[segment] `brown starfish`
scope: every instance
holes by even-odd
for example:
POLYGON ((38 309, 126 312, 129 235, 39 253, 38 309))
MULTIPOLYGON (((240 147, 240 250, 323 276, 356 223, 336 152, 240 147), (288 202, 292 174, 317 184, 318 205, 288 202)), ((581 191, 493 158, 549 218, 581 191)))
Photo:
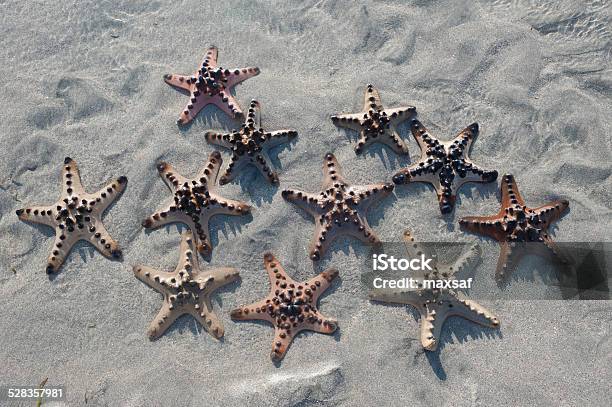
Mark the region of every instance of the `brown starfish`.
POLYGON ((493 182, 499 176, 497 171, 484 170, 472 163, 468 155, 472 144, 478 133, 478 124, 474 123, 467 127, 454 139, 450 141, 442 142, 429 134, 427 130, 417 119, 412 120, 411 131, 421 150, 421 156, 419 161, 407 168, 401 170, 392 177, 395 184, 405 184, 411 182, 427 182, 433 185, 437 193, 441 214, 450 213, 454 208, 457 192, 462 185, 468 182, 493 182))
POLYGON ((278 361, 282 360, 295 336, 302 331, 308 330, 331 335, 337 328, 337 322, 321 315, 317 308, 318 299, 329 287, 334 278, 338 277, 338 270, 328 269, 310 280, 299 283, 290 278, 283 268, 271 253, 265 253, 264 258, 264 264, 268 274, 271 286, 269 295, 261 301, 231 311, 232 320, 260 320, 267 321, 273 324, 275 329, 275 336, 271 354, 272 361, 278 361))
POLYGON ((370 84, 368 84, 365 92, 363 109, 360 113, 332 115, 331 119, 336 125, 354 130, 359 132, 360 136, 355 152, 360 155, 366 147, 376 142, 385 144, 398 154, 408 154, 408 148, 404 141, 400 138, 396 130, 396 126, 416 113, 415 107, 409 106, 387 109, 383 108, 380 96, 377 90, 370 84))
MULTIPOLYGON (((480 256, 480 251, 477 245, 473 245, 469 250, 465 252, 451 264, 438 263, 436 257, 432 256, 432 271, 424 273, 420 281, 418 289, 374 289, 368 294, 371 300, 389 303, 407 304, 416 308, 420 312, 421 344, 426 350, 433 351, 437 349, 442 328, 446 320, 452 316, 458 316, 484 326, 499 328, 500 324, 499 320, 489 311, 475 302, 465 299, 451 288, 438 288, 435 284, 431 287, 424 287, 425 280, 432 282, 455 280, 455 273, 476 262, 480 256)), ((418 258, 424 251, 407 230, 404 234, 404 240, 409 258, 418 258)))
POLYGON ((157 212, 143 221, 142 225, 147 228, 156 228, 166 224, 178 222, 186 224, 194 234, 197 250, 202 253, 207 255, 211 253, 212 249, 209 237, 209 219, 214 215, 220 214, 231 215, 247 215, 252 208, 244 202, 223 198, 215 192, 215 185, 222 162, 221 155, 217 150, 210 154, 207 163, 194 179, 188 179, 177 173, 169 163, 162 162, 157 165, 160 176, 174 195, 174 201, 163 210, 157 212))
POLYGON ((200 269, 197 255, 193 256, 193 237, 190 231, 183 233, 179 251, 179 262, 174 272, 163 272, 144 266, 134 266, 133 271, 137 278, 163 295, 164 301, 162 307, 150 325, 148 332, 150 339, 157 339, 168 329, 177 318, 185 314, 190 314, 213 336, 218 339, 224 335, 223 325, 213 310, 210 297, 215 290, 240 278, 237 270, 228 267, 216 268, 205 271, 200 269))
POLYGON ((256 67, 251 67, 239 69, 226 69, 217 66, 218 49, 214 46, 209 48, 199 69, 191 76, 172 74, 164 75, 165 83, 188 92, 191 100, 177 120, 177 124, 184 125, 192 121, 207 104, 214 104, 231 117, 242 114, 241 108, 230 92, 231 88, 247 79, 259 74, 260 70, 256 67))
POLYGON ((232 150, 232 157, 227 169, 219 180, 220 185, 224 185, 234 179, 240 169, 249 164, 255 166, 272 184, 278 184, 278 175, 272 171, 270 161, 267 150, 280 144, 285 143, 297 136, 297 132, 293 130, 282 130, 267 132, 261 128, 260 103, 252 99, 246 119, 240 130, 227 134, 212 132, 206 132, 206 141, 232 150))
POLYGON ((341 169, 334 155, 328 152, 325 157, 323 168, 324 175, 323 190, 318 195, 297 190, 284 190, 281 195, 287 200, 301 207, 315 218, 315 232, 309 248, 309 254, 312 260, 319 260, 334 239, 340 235, 345 234, 350 235, 366 243, 378 244, 380 241, 368 224, 366 216, 368 208, 374 203, 387 196, 393 191, 394 185, 389 183, 360 186, 351 186, 344 179, 341 173, 341 169))
POLYGON ((547 247, 563 261, 567 261, 557 248, 548 233, 551 223, 559 219, 569 207, 569 202, 565 200, 554 201, 536 208, 527 207, 519 191, 513 175, 508 174, 503 176, 501 184, 501 208, 497 215, 482 217, 473 216, 460 219, 459 223, 462 228, 475 233, 488 236, 500 242, 501 250, 496 270, 496 278, 503 279, 509 275, 511 264, 518 263, 519 257, 527 252, 523 250, 513 250, 520 245, 528 249, 536 249, 538 245, 534 247, 534 243, 541 243, 547 247))
POLYGON ((117 259, 121 257, 121 251, 104 226, 101 219, 103 214, 114 201, 119 198, 127 184, 127 178, 123 175, 94 194, 87 194, 82 186, 79 170, 75 161, 66 156, 62 170, 63 189, 60 198, 55 204, 48 206, 35 206, 17 210, 16 213, 21 220, 45 225, 55 228, 55 240, 53 250, 47 261, 46 273, 50 274, 59 270, 75 244, 82 239, 89 242, 106 257, 117 259))

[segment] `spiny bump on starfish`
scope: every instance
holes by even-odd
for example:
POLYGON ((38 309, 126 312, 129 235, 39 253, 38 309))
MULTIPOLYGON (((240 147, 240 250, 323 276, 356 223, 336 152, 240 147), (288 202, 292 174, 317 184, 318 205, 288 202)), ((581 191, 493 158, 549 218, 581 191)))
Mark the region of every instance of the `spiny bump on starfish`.
POLYGON ((464 129, 452 140, 443 142, 432 136, 418 120, 412 119, 411 131, 421 150, 421 156, 418 162, 397 172, 393 177, 393 182, 399 185, 414 182, 425 182, 433 185, 437 193, 441 214, 451 213, 455 205, 457 191, 467 182, 479 182, 488 183, 497 180, 498 172, 494 170, 485 170, 475 165, 469 157, 470 148, 479 131, 478 123, 474 123, 464 129))
POLYGON ((276 362, 281 362, 294 338, 302 331, 307 330, 328 334, 335 332, 337 328, 337 322, 322 315, 318 310, 317 305, 319 297, 329 288, 332 282, 338 275, 338 271, 330 268, 307 281, 297 282, 290 277, 272 253, 268 252, 264 254, 264 264, 267 271, 270 283, 270 292, 265 298, 255 303, 237 308, 231 312, 231 318, 235 320, 260 320, 270 322, 276 330, 271 353, 271 359, 276 362))
POLYGON ((319 261, 333 240, 344 234, 352 236, 365 243, 377 245, 380 241, 367 222, 367 211, 371 205, 389 195, 394 190, 394 185, 390 183, 385 183, 362 186, 351 186, 343 178, 340 167, 333 153, 326 153, 323 165, 324 179, 322 186, 322 191, 318 194, 289 189, 283 191, 282 195, 284 199, 295 204, 314 217, 316 225, 309 249, 309 256, 314 261, 319 261))
POLYGON ((221 154, 217 151, 213 151, 210 155, 206 164, 200 171, 195 178, 189 179, 177 173, 169 163, 161 162, 157 164, 159 175, 173 193, 173 202, 164 209, 155 213, 144 220, 141 225, 146 228, 157 228, 164 225, 177 222, 186 224, 194 234, 198 251, 203 254, 208 255, 213 251, 208 234, 210 217, 219 214, 231 215, 236 216, 249 214, 252 208, 244 202, 224 198, 216 193, 216 184, 219 171, 222 164, 221 154))
POLYGON ((362 111, 358 113, 332 115, 331 120, 338 126, 344 127, 359 132, 359 139, 355 150, 356 154, 361 154, 367 146, 377 142, 385 144, 398 154, 408 154, 408 148, 406 144, 397 133, 396 126, 416 114, 416 108, 412 106, 406 106, 388 109, 383 108, 379 93, 371 84, 368 84, 364 96, 364 103, 362 111))
POLYGON ((194 246, 193 236, 191 232, 185 232, 182 236, 179 252, 179 262, 174 271, 170 272, 159 271, 146 266, 138 265, 133 267, 134 275, 140 280, 163 295, 163 304, 157 315, 151 323, 148 330, 148 335, 151 340, 156 339, 163 335, 177 318, 185 314, 191 314, 215 339, 220 339, 224 334, 223 324, 212 309, 211 294, 219 288, 237 280, 239 276, 238 271, 232 268, 225 267, 201 270, 197 256, 193 256, 194 246))
POLYGON ((268 154, 269 149, 290 141, 297 136, 297 132, 293 130, 281 130, 270 132, 265 131, 261 126, 260 111, 260 103, 252 99, 244 123, 241 128, 230 133, 206 132, 205 137, 208 142, 222 147, 231 149, 232 155, 227 168, 219 180, 219 184, 223 185, 232 181, 243 167, 250 165, 256 167, 263 176, 270 182, 275 185, 279 183, 277 173, 273 171, 268 154))
MULTIPOLYGON (((435 351, 439 344, 440 335, 444 324, 448 317, 458 316, 487 327, 500 328, 500 322, 498 318, 485 308, 473 301, 462 298, 452 289, 444 288, 423 288, 422 283, 419 289, 373 289, 368 295, 370 300, 386 303, 406 304, 415 307, 420 314, 421 345, 428 351, 435 351)), ((433 271, 423 274, 423 280, 455 280, 455 273, 467 264, 475 262, 475 256, 479 256, 479 252, 473 248, 458 257, 454 263, 444 264, 438 264, 437 260, 433 262, 433 271)), ((414 256, 418 253, 424 253, 424 251, 407 230, 404 235, 404 240, 406 248, 410 257, 414 256)))
POLYGON ((59 270, 75 244, 81 240, 88 241, 107 258, 120 259, 123 255, 117 243, 112 239, 101 221, 102 216, 111 204, 121 195, 127 184, 127 177, 121 176, 94 194, 87 194, 82 185, 79 170, 76 162, 69 157, 65 157, 62 172, 62 193, 59 200, 54 205, 29 207, 16 210, 16 213, 20 220, 46 225, 55 229, 55 238, 54 247, 47 261, 46 272, 51 274, 59 270))
POLYGON ((256 67, 251 67, 239 69, 226 69, 217 66, 218 49, 214 46, 209 48, 199 69, 191 76, 172 74, 165 74, 163 78, 166 83, 176 88, 190 93, 190 101, 177 120, 177 125, 185 125, 191 122, 204 107, 209 104, 214 104, 227 114, 234 118, 242 115, 242 111, 237 101, 231 94, 231 88, 243 81, 259 74, 260 70, 256 67))
POLYGON ((500 185, 501 193, 501 206, 499 211, 496 215, 488 216, 472 216, 461 218, 459 222, 461 228, 477 234, 488 236, 500 242, 501 248, 496 271, 496 279, 505 280, 509 275, 513 266, 518 265, 519 258, 528 251, 536 250, 542 244, 546 247, 563 262, 569 262, 554 243, 548 233, 548 229, 552 223, 560 218, 569 209, 569 202, 565 199, 551 202, 536 208, 527 207, 514 178, 511 174, 504 174, 500 185))

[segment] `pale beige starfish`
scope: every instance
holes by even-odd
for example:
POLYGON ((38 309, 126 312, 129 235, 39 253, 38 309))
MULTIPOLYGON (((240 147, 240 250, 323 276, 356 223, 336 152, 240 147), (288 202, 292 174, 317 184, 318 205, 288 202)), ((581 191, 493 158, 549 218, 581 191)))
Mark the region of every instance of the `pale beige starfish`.
POLYGON ((350 114, 339 114, 331 116, 332 120, 336 125, 357 131, 360 137, 354 151, 360 155, 366 147, 376 142, 384 144, 388 146, 394 151, 399 154, 409 154, 407 144, 402 140, 397 131, 396 126, 408 119, 416 114, 416 108, 412 106, 404 106, 396 108, 384 108, 378 91, 370 84, 368 84, 365 92, 363 109, 361 112, 350 114))
POLYGON ((215 290, 239 279, 239 272, 233 268, 225 267, 202 270, 199 265, 198 256, 194 252, 194 245, 192 232, 183 233, 179 251, 179 263, 173 272, 162 272, 146 266, 134 266, 133 271, 136 277, 163 295, 163 304, 157 315, 151 323, 148 332, 150 339, 157 339, 169 328, 176 319, 185 314, 190 314, 213 336, 218 339, 224 335, 224 326, 213 310, 211 296, 215 290))
MULTIPOLYGON (((458 316, 484 326, 498 328, 500 324, 499 320, 489 311, 475 302, 464 298, 454 290, 449 288, 423 288, 422 280, 455 280, 455 273, 476 262, 480 256, 480 250, 475 244, 452 263, 448 264, 439 263, 436 257, 432 257, 431 265, 433 270, 416 279, 420 281, 420 288, 414 289, 394 289, 384 288, 374 289, 368 294, 371 300, 390 303, 407 304, 416 308, 420 314, 421 344, 427 351, 433 351, 437 349, 441 331, 446 320, 452 316, 458 316)), ((414 239, 408 230, 404 234, 404 241, 409 258, 417 258, 425 251, 414 239)))
POLYGON ((55 229, 55 240, 52 252, 48 258, 46 272, 50 274, 57 271, 64 262, 74 245, 81 240, 87 241, 91 244, 106 257, 117 259, 121 257, 121 251, 118 245, 108 233, 101 219, 104 213, 113 202, 120 197, 127 184, 127 177, 121 176, 97 192, 92 194, 86 193, 82 185, 77 162, 66 156, 62 170, 62 190, 60 198, 55 204, 48 206, 36 206, 28 207, 15 211, 21 220, 45 225, 55 229))
POLYGON ((329 269, 309 280, 301 283, 294 280, 287 274, 280 263, 271 253, 265 253, 264 258, 264 263, 270 282, 270 293, 262 300, 236 309, 231 312, 232 319, 239 320, 261 320, 266 321, 274 325, 275 333, 271 355, 273 362, 282 360, 294 338, 302 331, 308 330, 331 335, 337 328, 337 322, 322 315, 317 308, 318 298, 329 288, 334 278, 338 277, 338 271, 334 269, 329 269))
POLYGON ((207 164, 203 167, 195 178, 191 179, 186 178, 176 172, 169 163, 162 162, 157 165, 160 176, 174 195, 172 202, 162 210, 155 213, 143 221, 142 225, 147 228, 156 228, 171 223, 179 222, 187 225, 193 233, 198 251, 206 255, 210 254, 212 250, 209 235, 209 221, 211 217, 218 214, 233 215, 247 215, 251 209, 249 205, 243 202, 224 198, 216 193, 216 182, 222 162, 221 154, 215 150, 209 157, 207 164))
POLYGON ((315 220, 315 232, 310 244, 309 253, 311 259, 316 261, 321 258, 333 240, 343 234, 352 236, 366 243, 373 244, 381 243, 369 225, 366 218, 368 209, 376 202, 386 197, 393 191, 394 185, 389 183, 384 183, 362 186, 351 186, 343 178, 340 167, 334 155, 327 153, 323 165, 324 179, 322 187, 323 191, 317 194, 288 189, 283 191, 282 195, 286 200, 295 204, 308 212, 315 220))
POLYGON ((164 80, 167 84, 190 93, 190 101, 177 120, 177 124, 184 125, 192 121, 207 104, 214 104, 231 117, 243 114, 241 108, 230 92, 233 87, 243 81, 259 74, 259 68, 253 67, 238 69, 226 69, 217 66, 218 49, 214 47, 209 48, 199 69, 191 76, 172 74, 164 74, 164 80))

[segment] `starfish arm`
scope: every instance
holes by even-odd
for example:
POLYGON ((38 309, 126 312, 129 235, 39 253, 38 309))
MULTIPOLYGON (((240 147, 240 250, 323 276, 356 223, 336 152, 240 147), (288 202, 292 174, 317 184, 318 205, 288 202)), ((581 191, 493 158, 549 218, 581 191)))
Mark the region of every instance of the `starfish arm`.
POLYGON ((428 148, 430 144, 435 140, 428 132, 428 131, 419 120, 413 119, 411 123, 411 132, 421 151, 421 159, 426 158, 425 152, 428 148))
POLYGON ((270 149, 282 144, 287 143, 294 139, 298 135, 297 131, 289 129, 283 129, 281 130, 267 132, 264 134, 267 140, 268 139, 266 148, 270 149))
POLYGON ((83 194, 85 193, 81 180, 80 172, 76 161, 69 157, 64 158, 64 165, 62 169, 62 195, 83 194))
POLYGON ((242 115, 242 111, 240 106, 237 100, 226 90, 226 91, 220 93, 209 98, 209 101, 206 103, 212 103, 215 105, 231 117, 235 118, 240 115, 242 115))
POLYGON ((469 216, 459 219, 459 224, 462 229, 477 234, 488 236, 498 240, 502 240, 502 227, 500 218, 497 214, 493 216, 469 216))
POLYGON ((350 190, 355 192, 355 194, 358 198, 358 206, 362 208, 364 211, 376 202, 385 198, 391 194, 394 189, 394 184, 390 183, 384 183, 379 184, 375 184, 363 186, 354 186, 350 187, 350 190))
POLYGON ((222 198, 217 197, 217 203, 213 205, 215 206, 215 213, 227 215, 236 216, 246 215, 251 212, 252 207, 244 202, 230 199, 222 198))
POLYGON ((147 333, 151 340, 157 339, 162 336, 165 332, 174 322, 182 313, 177 312, 177 310, 172 308, 173 307, 169 301, 165 297, 163 304, 161 308, 155 317, 150 324, 147 333))
POLYGON ((260 104, 256 99, 252 99, 249 106, 245 120, 245 126, 257 129, 261 127, 261 108, 260 104))
POLYGON ((207 332, 217 339, 220 339, 224 334, 224 327, 221 321, 213 310, 212 305, 209 299, 205 298, 199 305, 198 303, 198 309, 194 308, 189 311, 193 316, 202 326, 207 332))
POLYGON ((464 161, 465 169, 464 173, 460 171, 457 177, 456 175, 453 181, 453 190, 457 191, 459 187, 468 182, 481 182, 485 183, 492 182, 496 180, 498 176, 498 172, 495 170, 487 170, 480 167, 472 163, 469 159, 465 159, 464 161))
POLYGON ((502 209, 500 213, 505 210, 503 209, 513 205, 513 200, 516 200, 516 203, 521 206, 525 206, 525 202, 520 193, 516 182, 514 176, 510 174, 505 174, 502 178, 500 185, 501 193, 501 203, 502 209))
POLYGON ((175 74, 165 74, 163 78, 165 82, 169 85, 182 90, 189 92, 191 92, 193 86, 191 83, 191 76, 175 74))
POLYGON ((239 272, 235 268, 229 267, 218 267, 207 271, 206 275, 207 274, 209 278, 209 287, 210 293, 239 279, 239 272))
POLYGON ((270 322, 271 324, 275 324, 275 320, 267 311, 268 303, 266 299, 247 305, 240 306, 240 307, 231 311, 231 318, 234 320, 239 320, 243 321, 248 320, 258 320, 270 322))
POLYGON ((332 186, 337 183, 346 183, 342 175, 342 171, 340 166, 335 156, 331 153, 327 153, 324 160, 322 168, 323 168, 324 179, 323 184, 323 188, 326 189, 332 186))
POLYGON ((403 107, 384 109, 383 112, 388 116, 390 120, 390 124, 393 126, 397 126, 404 121, 409 119, 415 116, 416 112, 416 108, 412 106, 403 106, 403 107))
POLYGON ((213 151, 209 156, 206 165, 198 172, 197 176, 199 179, 206 178, 210 190, 214 184, 215 184, 220 170, 223 162, 222 157, 219 151, 213 151))
POLYGON ((241 156, 233 152, 229 163, 223 174, 219 179, 219 184, 224 185, 232 181, 236 178, 240 172, 249 162, 247 156, 243 155, 241 156))
POLYGON ((193 251, 194 249, 194 239, 193 232, 189 230, 182 233, 181 237, 181 241, 179 245, 179 260, 175 271, 178 273, 183 270, 194 270, 199 268, 198 257, 194 255, 193 251))
POLYGON ((345 234, 356 238, 362 242, 368 244, 375 245, 380 243, 378 238, 365 219, 356 215, 348 218, 348 221, 339 220, 340 224, 333 222, 322 225, 318 219, 315 226, 315 231, 309 247, 309 256, 314 261, 320 260, 335 239, 341 234, 345 234))
POLYGON ((464 251, 446 271, 448 275, 452 275, 455 273, 460 272, 469 267, 475 267, 480 260, 481 256, 481 250, 478 244, 474 243, 469 249, 464 251))
POLYGON ((259 74, 261 70, 257 67, 245 67, 247 68, 228 70, 230 71, 227 77, 228 77, 227 88, 231 88, 240 83, 246 80, 259 74))
POLYGON ((381 98, 377 89, 375 89, 372 84, 368 84, 364 93, 363 108, 364 111, 368 111, 370 109, 383 109, 381 98))
POLYGON ((258 154, 253 162, 254 165, 265 178, 271 183, 275 185, 279 184, 278 174, 274 171, 272 169, 268 155, 264 152, 260 153, 262 154, 258 154))
POLYGON ((47 260, 46 273, 50 274, 58 271, 65 261, 72 249, 74 245, 79 239, 75 238, 74 235, 64 235, 62 230, 57 229, 51 254, 48 256, 47 260))
POLYGON ((212 47, 209 47, 204 57, 203 56, 202 64, 200 64, 204 67, 215 68, 217 67, 218 52, 218 48, 214 46, 210 46, 212 47))
POLYGON ((420 327, 421 344, 427 351, 435 351, 439 343, 440 333, 447 316, 445 312, 438 307, 426 307, 425 312, 421 314, 420 327))
POLYGON ((286 272, 281 264, 271 252, 266 252, 264 255, 264 266, 267 272, 269 279, 272 292, 274 290, 275 290, 278 285, 284 282, 288 284, 297 284, 286 272))
POLYGON ((344 114, 332 115, 331 118, 332 122, 337 126, 342 127, 353 130, 359 132, 362 130, 362 125, 365 115, 364 111, 359 113, 349 114, 344 114))
POLYGON ((414 290, 386 289, 387 288, 375 288, 368 293, 368 299, 379 302, 409 305, 413 306, 420 311, 423 309, 423 303, 425 301, 418 291, 414 290))
POLYGON ((571 258, 567 256, 565 252, 556 244, 548 234, 542 234, 542 243, 551 251, 553 255, 557 256, 562 262, 568 264, 572 262, 571 258))
POLYGON ((96 202, 94 209, 100 214, 107 210, 110 205, 121 196, 127 185, 128 179, 124 176, 122 176, 109 183, 103 188, 99 191, 91 196, 96 202))
POLYGON ((192 220, 186 215, 179 211, 171 210, 176 207, 174 205, 170 205, 164 209, 157 212, 147 218, 142 222, 142 226, 149 229, 155 229, 168 224, 173 223, 179 222, 184 223, 192 230, 194 230, 194 225, 192 220))
POLYGON ((54 206, 33 206, 16 210, 16 213, 20 220, 44 225, 51 227, 55 227, 56 223, 55 216, 56 211, 54 206))
POLYGON ((93 232, 91 232, 87 239, 101 254, 108 258, 112 258, 117 259, 121 257, 122 253, 117 242, 112 238, 101 221, 96 221, 94 224, 95 227, 93 232))
POLYGON ((365 133, 362 134, 357 146, 355 149, 358 154, 367 146, 376 142, 382 143, 386 145, 390 148, 396 153, 405 155, 409 154, 408 146, 406 144, 401 138, 396 130, 395 126, 391 125, 385 130, 385 134, 376 138, 366 136, 365 133))
POLYGON ((165 295, 170 293, 169 287, 164 284, 166 279, 175 274, 157 270, 147 266, 139 265, 134 265, 133 268, 133 272, 136 278, 158 292, 165 295))
POLYGON ((173 167, 172 165, 166 162, 161 162, 156 165, 160 177, 171 191, 174 192, 181 186, 188 182, 188 179, 179 174, 173 167))
POLYGON ((496 316, 492 314, 489 310, 477 303, 470 300, 457 298, 453 303, 453 308, 448 310, 448 316, 456 315, 481 325, 484 326, 496 328, 500 326, 500 322, 496 316))
MULTIPOLYGON (((421 254, 426 253, 425 249, 417 242, 414 237, 409 230, 406 230, 403 235, 404 245, 409 258, 417 258, 421 256, 421 254)), ((437 265, 437 256, 431 255, 429 257, 433 259, 432 264, 434 265, 434 269, 437 265)))
POLYGON ((532 209, 533 213, 540 218, 540 220, 543 224, 542 229, 547 229, 549 225, 553 222, 557 220, 566 212, 569 207, 569 201, 565 200, 558 200, 542 206, 532 209))
POLYGON ((322 210, 318 204, 318 195, 311 193, 304 192, 299 190, 294 190, 288 189, 282 191, 282 195, 285 200, 294 204, 311 215, 317 217, 321 214, 322 210))
POLYGON ((460 132, 453 140, 453 145, 463 146, 463 150, 467 156, 470 151, 471 146, 478 134, 479 128, 478 123, 472 123, 460 132))
POLYGON ((314 311, 311 315, 312 322, 307 319, 302 325, 302 330, 308 330, 320 333, 327 334, 332 334, 337 330, 338 324, 335 319, 328 318, 317 311, 314 311))
POLYGON ((413 182, 417 182, 430 183, 436 191, 439 201, 442 194, 442 188, 438 174, 440 169, 442 166, 441 161, 437 159, 432 162, 428 162, 429 158, 425 155, 425 157, 421 157, 419 161, 409 167, 401 169, 392 177, 394 184, 405 184, 413 182))
POLYGON ((304 283, 306 288, 312 290, 312 300, 315 305, 319 298, 331 285, 333 281, 339 274, 338 270, 334 269, 329 269, 312 278, 304 283))
POLYGON ((288 331, 279 327, 275 327, 275 336, 273 342, 271 354, 271 359, 276 362, 280 362, 284 357, 288 350, 295 336, 299 331, 296 332, 295 330, 288 331))
MULTIPOLYGON (((189 102, 179 116, 177 123, 180 127, 188 124, 195 119, 198 114, 203 108, 209 104, 213 103, 220 107, 220 106, 215 102, 219 95, 210 96, 206 93, 202 93, 196 88, 190 93, 190 100, 189 102)), ((229 113, 233 118, 233 114, 229 113)))
POLYGON ((205 138, 209 143, 226 148, 231 149, 233 146, 230 141, 231 133, 220 133, 211 131, 205 132, 205 138))

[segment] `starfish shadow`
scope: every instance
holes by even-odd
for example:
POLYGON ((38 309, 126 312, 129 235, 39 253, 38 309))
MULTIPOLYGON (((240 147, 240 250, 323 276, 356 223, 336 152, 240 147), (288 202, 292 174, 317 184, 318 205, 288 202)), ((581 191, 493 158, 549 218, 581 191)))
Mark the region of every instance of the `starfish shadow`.
MULTIPOLYGON (((209 225, 211 245, 213 248, 212 252, 214 252, 214 248, 218 246, 219 240, 219 233, 222 232, 225 238, 228 239, 228 228, 234 236, 235 236, 242 231, 242 226, 252 221, 253 219, 253 214, 251 212, 242 216, 225 216, 227 215, 214 216, 209 220, 209 225)), ((210 262, 211 256, 205 256, 204 258, 210 262)))
MULTIPOLYGON (((374 157, 378 156, 386 169, 391 170, 399 166, 401 167, 409 165, 410 161, 409 155, 402 156, 393 151, 391 148, 384 144, 380 143, 375 143, 370 145, 359 155, 354 153, 356 157, 363 159, 365 156, 370 157, 374 157)), ((359 139, 359 133, 349 129, 337 128, 344 133, 351 143, 353 149, 359 139)))
POLYGON ((243 192, 248 192, 252 202, 258 207, 262 205, 264 202, 271 203, 279 187, 269 183, 259 172, 255 167, 248 165, 231 183, 238 183, 240 186, 243 192))
POLYGON ((205 106, 192 121, 184 125, 179 125, 177 126, 182 135, 186 135, 196 123, 201 128, 210 128, 210 126, 219 126, 219 123, 223 129, 233 129, 241 125, 243 118, 241 115, 237 115, 234 119, 224 112, 214 104, 210 104, 205 106))

